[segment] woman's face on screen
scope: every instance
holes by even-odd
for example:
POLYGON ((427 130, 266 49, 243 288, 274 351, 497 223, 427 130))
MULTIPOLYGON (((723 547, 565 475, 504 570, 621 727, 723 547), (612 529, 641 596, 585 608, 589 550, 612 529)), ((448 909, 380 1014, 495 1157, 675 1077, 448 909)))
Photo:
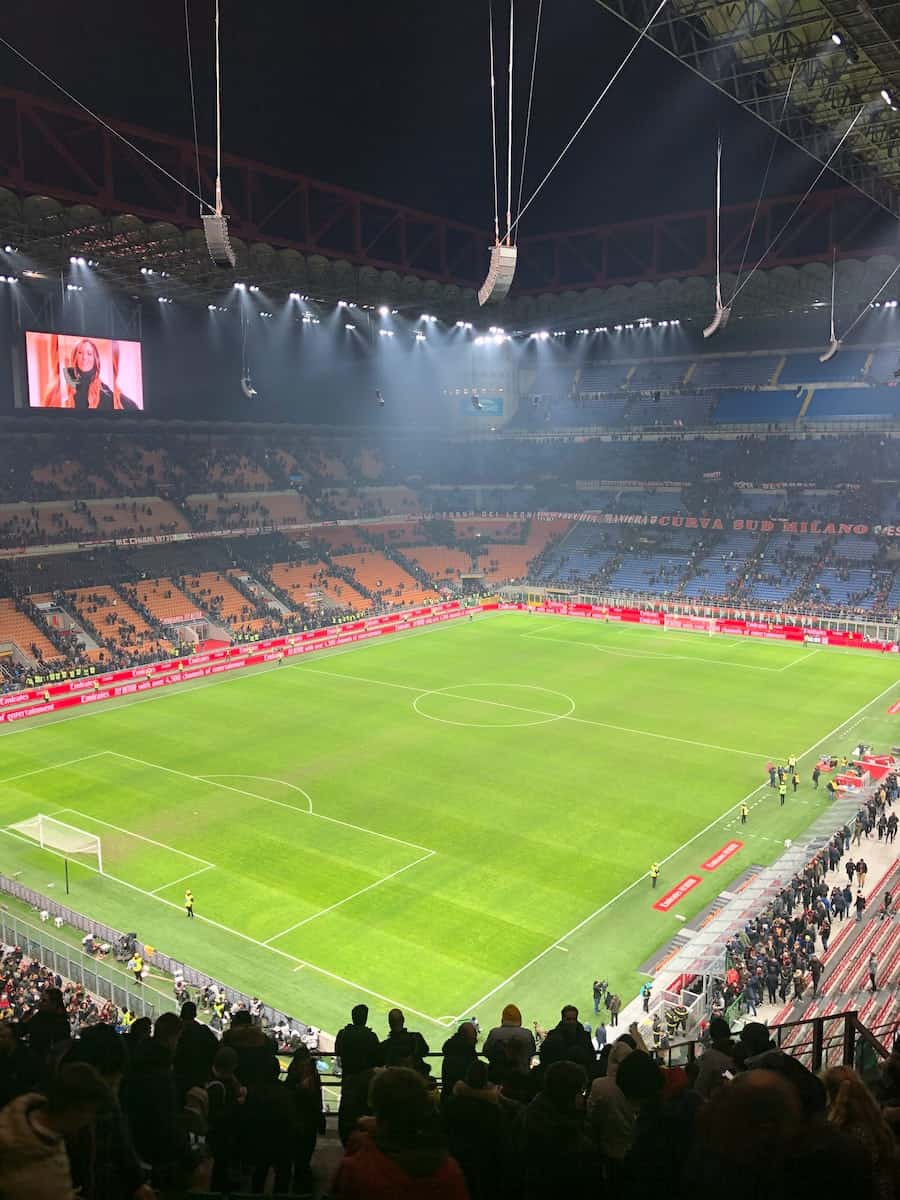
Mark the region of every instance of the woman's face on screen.
POLYGON ((76 352, 75 365, 78 370, 83 373, 90 373, 95 369, 96 365, 95 353, 92 345, 88 342, 82 342, 78 347, 76 352))

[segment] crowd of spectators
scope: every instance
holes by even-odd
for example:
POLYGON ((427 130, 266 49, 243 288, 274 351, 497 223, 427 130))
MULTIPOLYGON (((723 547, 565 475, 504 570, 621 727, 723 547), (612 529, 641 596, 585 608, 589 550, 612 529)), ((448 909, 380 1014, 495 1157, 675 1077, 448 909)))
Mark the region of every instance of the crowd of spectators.
POLYGON ((337 1200, 555 1200, 559 1197, 640 1200, 664 1187, 675 1198, 710 1193, 726 1179, 736 1200, 819 1200, 823 1183, 858 1200, 893 1200, 898 1182, 896 1129, 900 1128, 900 1041, 868 1087, 850 1067, 831 1067, 819 1078, 771 1042, 766 1027, 750 1021, 734 1039, 725 1020, 713 1020, 704 1052, 687 1067, 663 1067, 643 1041, 637 1025, 598 1051, 573 1006, 564 1006, 559 1023, 536 1043, 516 1007, 508 1004, 478 1053, 478 1026, 467 1020, 433 1056, 424 1038, 394 1009, 383 1038, 368 1026, 368 1010, 358 1005, 337 1040, 341 1086, 338 1132, 344 1150, 315 1158, 317 1143, 330 1144, 319 1063, 306 1045, 297 1046, 286 1065, 278 1060, 276 1041, 246 1009, 236 1013, 220 1038, 198 1020, 196 1004, 123 1026, 100 1008, 73 1028, 73 1002, 53 979, 18 956, 5 957, 3 992, 17 997, 0 1025, 0 1195, 41 1200, 135 1200, 200 1191, 312 1195, 319 1164, 330 1160, 322 1194, 337 1200))

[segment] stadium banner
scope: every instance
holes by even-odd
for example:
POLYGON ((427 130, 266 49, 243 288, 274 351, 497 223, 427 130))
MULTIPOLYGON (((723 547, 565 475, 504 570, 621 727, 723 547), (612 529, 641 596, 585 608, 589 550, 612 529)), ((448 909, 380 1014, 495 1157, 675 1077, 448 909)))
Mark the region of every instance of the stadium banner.
POLYGON ((692 890, 702 882, 701 878, 695 875, 689 875, 652 905, 654 909, 661 912, 667 912, 672 908, 692 890))
MULTIPOLYGON (((850 648, 887 653, 900 653, 900 647, 897 643, 867 640, 861 633, 813 630, 797 625, 770 624, 760 620, 709 618, 702 618, 699 631, 717 634, 802 643, 812 642, 817 645, 850 648)), ((513 603, 502 603, 498 606, 504 611, 529 611, 545 614, 571 616, 597 620, 649 625, 663 627, 676 618, 661 611, 612 606, 545 601, 537 604, 513 603)), ((696 629, 695 625, 682 625, 683 629, 696 629)))
POLYGON ((531 514, 531 519, 542 521, 562 520, 611 525, 632 525, 646 527, 679 528, 740 532, 799 534, 822 534, 828 536, 847 536, 900 538, 900 525, 882 525, 857 522, 845 522, 826 520, 797 520, 789 518, 735 518, 710 515, 697 517, 680 514, 661 514, 596 512, 543 512, 531 514))
POLYGON ((0 724, 138 693, 329 648, 346 645, 384 635, 436 624, 478 613, 497 611, 498 602, 482 602, 468 607, 462 601, 450 601, 437 605, 399 612, 254 643, 234 645, 141 667, 70 680, 35 689, 0 696, 0 724))

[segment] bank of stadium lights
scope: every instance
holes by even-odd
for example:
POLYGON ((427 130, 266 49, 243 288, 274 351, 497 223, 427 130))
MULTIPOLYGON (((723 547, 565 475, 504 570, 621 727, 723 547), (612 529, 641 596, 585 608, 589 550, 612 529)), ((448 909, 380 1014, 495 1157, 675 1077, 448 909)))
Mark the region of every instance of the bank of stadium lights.
POLYGON ((170 304, 174 303, 173 299, 165 296, 159 296, 158 299, 158 303, 163 304, 170 304))
POLYGON ((426 334, 420 331, 416 331, 415 336, 415 342, 423 342, 427 340, 426 334))
POLYGON ((344 326, 346 330, 351 331, 356 331, 356 325, 350 322, 346 322, 344 326))
POLYGON ((207 304, 208 311, 213 312, 228 312, 227 308, 223 306, 212 304, 207 304))
POLYGON ((461 321, 463 320, 459 320, 454 324, 456 324, 456 328, 460 328, 466 330, 472 330, 473 326, 471 322, 461 321))
MULTIPOLYGON (((308 296, 295 292, 291 292, 289 297, 291 300, 302 301, 306 301, 308 298, 308 296)), ((342 304, 345 302, 341 302, 342 304)))
POLYGON ((259 311, 259 317, 264 319, 268 319, 272 318, 274 314, 268 311, 259 311))
POLYGON ((312 316, 311 314, 304 314, 301 320, 302 324, 307 325, 320 325, 320 319, 312 316))
POLYGON ((83 291, 83 286, 70 283, 66 285, 66 290, 69 292, 79 292, 83 291))
POLYGON ((18 253, 18 248, 10 244, 6 244, 4 247, 4 251, 9 254, 18 253))
POLYGON ((547 341, 550 336, 549 332, 544 330, 532 333, 531 338, 541 341, 547 341))
POLYGON ((16 284, 18 281, 17 277, 9 275, 0 275, 0 283, 12 284, 16 284))
POLYGON ((392 338, 395 336, 395 332, 392 330, 379 330, 379 336, 383 338, 392 338))
MULTIPOLYGON (((161 278, 169 278, 169 273, 164 271, 156 271, 154 268, 142 267, 140 273, 146 276, 158 276, 161 278)), ((88 260, 87 266, 98 265, 91 260, 88 260)), ((78 260, 83 263, 85 260, 78 260)), ((234 285, 237 286, 244 286, 242 285, 234 285)))
POLYGON ((392 309, 386 305, 380 305, 378 308, 378 314, 382 317, 399 314, 397 309, 392 309))
POLYGON ((438 319, 434 315, 423 313, 420 317, 420 321, 430 322, 434 322, 438 319))

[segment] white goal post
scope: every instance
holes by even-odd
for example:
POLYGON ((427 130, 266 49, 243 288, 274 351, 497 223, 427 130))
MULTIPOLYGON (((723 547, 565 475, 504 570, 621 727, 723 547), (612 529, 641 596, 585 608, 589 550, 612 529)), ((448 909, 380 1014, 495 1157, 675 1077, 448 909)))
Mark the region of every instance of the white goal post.
POLYGON ((678 630, 688 632, 706 633, 710 636, 714 636, 717 632, 717 618, 677 614, 672 614, 665 612, 663 626, 664 630, 678 630))
POLYGON ((103 874, 102 848, 100 837, 61 821, 54 817, 38 813, 36 816, 9 827, 12 831, 17 832, 37 842, 42 848, 54 850, 65 855, 96 855, 98 873, 103 874))

